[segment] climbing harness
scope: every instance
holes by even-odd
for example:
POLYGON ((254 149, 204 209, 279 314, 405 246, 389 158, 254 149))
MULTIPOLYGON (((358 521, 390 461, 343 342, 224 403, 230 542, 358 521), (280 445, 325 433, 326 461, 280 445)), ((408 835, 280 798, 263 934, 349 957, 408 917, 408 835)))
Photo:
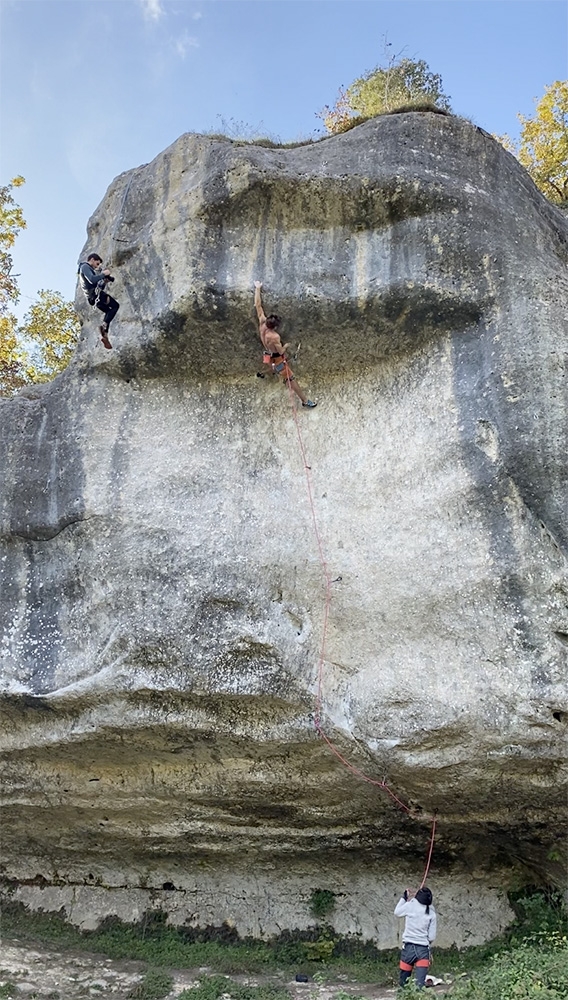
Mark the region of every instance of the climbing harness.
POLYGON ((280 375, 284 378, 289 386, 291 382, 295 381, 295 377, 288 364, 288 358, 284 355, 277 352, 271 353, 265 351, 263 355, 263 363, 270 366, 273 374, 280 375))
MULTIPOLYGON (((315 703, 314 726, 318 734, 330 751, 350 772, 361 780, 377 787, 390 796, 399 808, 410 815, 413 810, 403 802, 389 786, 385 777, 381 780, 373 778, 348 761, 325 732, 322 721, 323 687, 323 677, 331 599, 331 584, 340 581, 341 577, 331 579, 315 511, 314 491, 311 473, 311 466, 308 461, 290 379, 285 375, 288 386, 290 402, 303 464, 313 529, 315 537, 325 585, 322 632, 317 670, 317 687, 315 703)), ((437 821, 435 815, 432 819, 432 825, 425 867, 420 887, 424 887, 430 868, 435 839, 437 821)))

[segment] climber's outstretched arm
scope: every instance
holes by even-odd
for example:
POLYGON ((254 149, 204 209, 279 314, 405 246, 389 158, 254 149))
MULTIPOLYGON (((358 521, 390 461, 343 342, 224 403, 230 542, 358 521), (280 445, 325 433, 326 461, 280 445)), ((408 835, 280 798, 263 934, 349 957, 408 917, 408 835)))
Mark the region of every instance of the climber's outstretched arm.
POLYGON ((263 284, 259 281, 255 281, 254 302, 259 322, 261 324, 266 321, 266 317, 263 309, 260 290, 263 284))

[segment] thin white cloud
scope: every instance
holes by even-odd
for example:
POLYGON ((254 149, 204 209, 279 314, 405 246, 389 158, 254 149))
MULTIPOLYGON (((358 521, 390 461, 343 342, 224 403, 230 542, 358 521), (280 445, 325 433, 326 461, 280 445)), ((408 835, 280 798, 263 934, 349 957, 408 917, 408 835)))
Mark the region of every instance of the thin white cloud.
POLYGON ((196 37, 189 35, 186 31, 182 36, 175 41, 175 50, 179 56, 183 59, 191 48, 198 48, 200 43, 196 37))
POLYGON ((201 19, 203 15, 202 14, 202 13, 197 11, 192 14, 192 18, 193 20, 197 20, 201 19))
POLYGON ((161 3, 161 0, 138 0, 140 1, 145 19, 153 21, 157 21, 166 13, 161 3))

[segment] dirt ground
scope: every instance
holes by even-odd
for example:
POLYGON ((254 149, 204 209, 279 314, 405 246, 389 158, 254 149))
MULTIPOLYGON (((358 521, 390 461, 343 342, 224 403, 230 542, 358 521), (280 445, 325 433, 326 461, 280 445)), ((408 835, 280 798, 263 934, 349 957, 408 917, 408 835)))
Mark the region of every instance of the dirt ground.
MULTIPOLYGON (((61 951, 28 945, 14 940, 0 944, 0 997, 13 997, 17 1000, 80 1000, 111 995, 118 1000, 125 1000, 143 978, 147 965, 141 962, 109 959, 99 955, 80 951, 61 951), (5 984, 12 984, 13 990, 5 984)), ((311 981, 307 983, 287 982, 276 976, 232 976, 235 981, 255 986, 270 983, 285 986, 293 1000, 335 1000, 338 994, 363 997, 367 1000, 392 1000, 396 995, 396 988, 381 988, 374 985, 350 982, 347 978, 323 985, 311 981)), ((182 991, 195 985, 201 976, 215 973, 210 967, 187 970, 167 969, 175 981, 167 1000, 174 1000, 182 991)), ((444 993, 448 988, 441 985, 428 990, 428 995, 444 993)))

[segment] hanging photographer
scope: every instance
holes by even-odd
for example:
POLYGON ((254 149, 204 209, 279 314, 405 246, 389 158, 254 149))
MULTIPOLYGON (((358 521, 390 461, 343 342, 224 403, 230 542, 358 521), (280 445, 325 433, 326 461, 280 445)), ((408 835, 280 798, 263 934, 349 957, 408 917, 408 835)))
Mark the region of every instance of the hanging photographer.
POLYGON ((104 318, 99 328, 103 345, 107 350, 112 348, 108 335, 109 327, 119 308, 119 303, 106 292, 106 283, 111 283, 115 280, 107 269, 101 271, 102 259, 98 254, 93 252, 88 256, 86 260, 79 263, 78 273, 82 288, 90 305, 96 307, 104 313, 104 318))

